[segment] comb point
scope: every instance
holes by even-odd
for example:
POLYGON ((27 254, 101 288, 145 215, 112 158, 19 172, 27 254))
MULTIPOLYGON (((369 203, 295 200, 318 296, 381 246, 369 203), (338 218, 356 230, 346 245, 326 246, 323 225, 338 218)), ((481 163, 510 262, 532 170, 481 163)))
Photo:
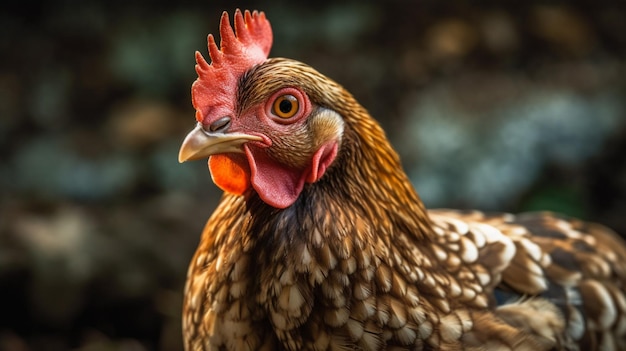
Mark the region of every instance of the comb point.
POLYGON ((202 70, 206 70, 210 67, 209 66, 208 62, 207 62, 199 51, 195 51, 196 69, 197 73, 199 69, 202 70))
POLYGON ((229 47, 233 46, 236 37, 230 22, 228 15, 223 16, 220 24, 220 35, 221 39, 220 44, 221 51, 225 51, 229 50, 229 47))
POLYGON ((246 27, 250 24, 246 22, 240 10, 238 8, 237 10, 234 17, 234 24, 235 34, 236 36, 239 40, 244 42, 249 40, 249 32, 246 27))
POLYGON ((222 53, 219 48, 218 48, 213 35, 209 33, 208 40, 208 47, 209 55, 211 59, 212 63, 218 64, 218 66, 221 60, 222 54, 222 53))

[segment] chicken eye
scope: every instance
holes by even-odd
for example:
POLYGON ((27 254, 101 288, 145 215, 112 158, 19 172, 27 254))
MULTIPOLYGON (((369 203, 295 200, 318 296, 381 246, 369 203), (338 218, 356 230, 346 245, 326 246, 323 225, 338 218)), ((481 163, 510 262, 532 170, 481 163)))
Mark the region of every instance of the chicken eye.
POLYGON ((274 101, 272 111, 275 115, 281 118, 289 118, 294 116, 298 112, 299 108, 299 103, 296 97, 292 95, 286 94, 288 95, 283 95, 279 97, 274 101))

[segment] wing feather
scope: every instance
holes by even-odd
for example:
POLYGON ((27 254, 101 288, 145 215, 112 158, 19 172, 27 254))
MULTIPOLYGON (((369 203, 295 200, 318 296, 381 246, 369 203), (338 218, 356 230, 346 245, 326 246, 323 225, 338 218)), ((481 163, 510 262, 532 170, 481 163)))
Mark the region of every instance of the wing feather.
POLYGON ((435 226, 447 229, 440 236, 451 237, 460 235, 466 240, 471 240, 478 249, 478 256, 474 262, 462 261, 471 271, 478 272, 480 266, 489 272, 491 280, 479 279, 492 302, 498 316, 511 325, 518 326, 523 325, 538 340, 551 340, 552 336, 541 328, 550 328, 555 340, 566 349, 577 349, 576 343, 608 350, 626 349, 626 249, 618 235, 604 226, 546 212, 516 215, 495 213, 491 214, 476 211, 468 212, 449 210, 430 210, 429 214, 435 226), (540 313, 550 320, 550 325, 533 324, 532 319, 540 313))

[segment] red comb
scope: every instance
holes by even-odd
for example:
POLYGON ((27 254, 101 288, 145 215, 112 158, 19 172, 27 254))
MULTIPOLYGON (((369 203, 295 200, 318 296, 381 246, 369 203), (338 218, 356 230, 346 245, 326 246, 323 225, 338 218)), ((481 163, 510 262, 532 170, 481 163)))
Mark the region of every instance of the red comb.
POLYGON ((196 119, 202 123, 206 117, 214 116, 221 118, 234 110, 234 103, 238 80, 242 74, 253 66, 263 62, 267 59, 272 43, 272 32, 270 24, 264 13, 255 11, 251 13, 247 10, 243 13, 237 8, 234 17, 234 32, 226 12, 222 14, 220 24, 221 48, 217 47, 213 35, 208 35, 208 49, 211 60, 210 65, 198 51, 195 55, 197 63, 195 67, 198 77, 192 86, 192 102, 196 112, 196 119))

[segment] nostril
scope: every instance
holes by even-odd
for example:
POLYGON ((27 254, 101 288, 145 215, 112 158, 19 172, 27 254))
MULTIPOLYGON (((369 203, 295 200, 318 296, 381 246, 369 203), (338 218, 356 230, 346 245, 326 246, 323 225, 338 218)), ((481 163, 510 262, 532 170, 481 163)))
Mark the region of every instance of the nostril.
POLYGON ((231 118, 229 117, 222 117, 209 125, 209 130, 212 132, 225 132, 228 127, 229 127, 231 122, 231 118))

